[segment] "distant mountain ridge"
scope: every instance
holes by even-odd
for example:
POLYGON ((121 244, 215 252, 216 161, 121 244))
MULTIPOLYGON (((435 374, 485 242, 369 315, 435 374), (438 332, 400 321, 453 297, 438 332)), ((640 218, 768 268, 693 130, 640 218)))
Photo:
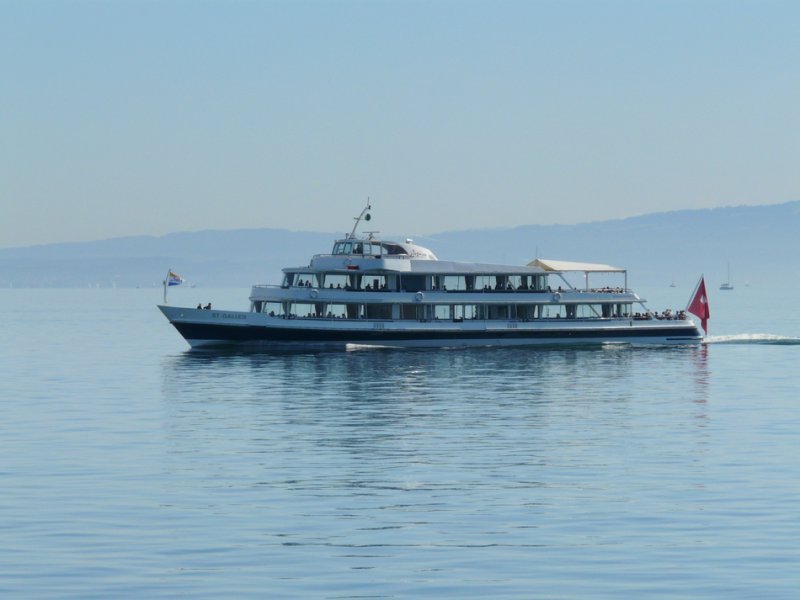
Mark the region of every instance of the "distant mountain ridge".
MULTIPOLYGON (((735 278, 752 280, 791 274, 796 279, 800 245, 797 238, 800 227, 800 200, 783 204, 672 211, 614 220, 567 225, 521 225, 504 229, 449 231, 417 238, 417 242, 432 249, 442 259, 523 264, 536 257, 608 263, 627 268, 636 281, 655 282, 705 273, 713 277, 723 277, 729 261, 735 278)), ((135 236, 96 241, 0 249, 0 287, 81 287, 90 286, 147 287, 159 284, 168 268, 172 268, 202 287, 247 287, 254 283, 278 283, 281 267, 305 265, 313 254, 326 252, 342 233, 298 232, 278 229, 244 229, 223 231, 178 232, 162 236, 135 236)), ((384 235, 385 239, 402 239, 406 236, 384 235)))

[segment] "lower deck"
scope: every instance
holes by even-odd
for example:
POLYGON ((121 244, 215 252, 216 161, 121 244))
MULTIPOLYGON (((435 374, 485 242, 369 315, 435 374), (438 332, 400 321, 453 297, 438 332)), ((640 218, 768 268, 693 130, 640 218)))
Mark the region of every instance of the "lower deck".
POLYGON ((698 343, 703 339, 696 326, 689 320, 639 320, 631 318, 539 319, 532 321, 507 320, 431 321, 402 321, 359 319, 291 319, 250 312, 205 310, 160 306, 163 313, 192 347, 209 346, 241 345, 266 347, 287 345, 343 347, 349 344, 406 347, 486 346, 503 345, 636 343, 641 344, 677 344, 698 343))

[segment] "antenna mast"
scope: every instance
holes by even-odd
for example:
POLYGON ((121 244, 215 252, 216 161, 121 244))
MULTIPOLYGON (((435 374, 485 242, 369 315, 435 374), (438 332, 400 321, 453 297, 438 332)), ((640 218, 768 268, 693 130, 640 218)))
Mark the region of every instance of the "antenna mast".
POLYGON ((351 232, 348 237, 351 239, 355 238, 355 233, 357 228, 359 224, 362 219, 366 221, 371 220, 371 215, 367 212, 371 209, 371 205, 368 197, 368 201, 366 206, 361 212, 359 216, 354 218, 356 222, 351 232))

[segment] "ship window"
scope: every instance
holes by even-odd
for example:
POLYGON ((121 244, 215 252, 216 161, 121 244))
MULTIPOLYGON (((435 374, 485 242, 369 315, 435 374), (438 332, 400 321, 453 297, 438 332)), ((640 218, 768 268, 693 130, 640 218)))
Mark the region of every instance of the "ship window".
POLYGON ((478 314, 478 307, 475 305, 454 305, 453 310, 453 316, 454 320, 469 320, 476 319, 478 314))
POLYGON ((352 246, 353 246, 352 242, 346 242, 342 244, 342 254, 351 254, 352 252, 352 246))
POLYGON ((434 308, 434 319, 443 320, 451 320, 451 307, 448 305, 436 305, 434 308))
POLYGON ((509 305, 488 305, 488 319, 493 320, 505 320, 509 318, 509 305))
POLYGON ((546 305, 544 308, 544 318, 565 318, 566 314, 565 305, 560 304, 558 305, 546 305))
POLYGON ((467 289, 466 287, 465 276, 445 276, 441 278, 443 282, 444 289, 451 291, 462 291, 467 289))
POLYGON ((312 273, 299 273, 295 275, 294 286, 301 287, 317 287, 317 282, 316 275, 312 273))
POLYGON ((400 313, 401 319, 410 320, 417 320, 421 318, 419 309, 423 308, 419 305, 409 304, 402 304, 400 313))
POLYGON ((283 304, 280 302, 264 302, 262 308, 262 312, 268 314, 272 316, 284 316, 283 304))
POLYGON ((346 275, 342 275, 332 274, 329 273, 324 275, 324 286, 322 286, 326 288, 341 289, 346 289, 348 282, 348 278, 346 275))
POLYGON ((296 302, 291 304, 290 312, 290 316, 297 318, 316 318, 322 316, 322 303, 304 303, 296 302))
POLYGON ((494 290, 494 277, 487 275, 475 275, 475 290, 494 290))
POLYGON ((396 244, 392 244, 384 243, 382 245, 388 255, 406 255, 407 253, 403 247, 396 244))
POLYGON ((604 316, 610 316, 610 307, 612 305, 604 304, 586 304, 582 305, 578 305, 576 315, 579 318, 597 318, 604 316), (606 310, 609 311, 608 315, 606 314, 606 310))
POLYGON ((402 289, 409 292, 425 291, 425 276, 421 275, 401 275, 402 289))
POLYGON ((345 304, 338 304, 332 303, 328 304, 325 310, 325 318, 334 318, 341 319, 346 318, 347 314, 347 308, 345 304))
POLYGON ((356 276, 356 281, 357 285, 354 288, 361 291, 385 291, 387 287, 386 277, 382 275, 377 276, 367 275, 356 276))
POLYGON ((527 320, 536 319, 536 310, 537 306, 529 304, 521 304, 516 306, 517 312, 517 319, 527 320))
POLYGON ((366 317, 372 319, 391 319, 391 305, 385 304, 387 305, 366 304, 368 305, 364 305, 366 310, 366 317))

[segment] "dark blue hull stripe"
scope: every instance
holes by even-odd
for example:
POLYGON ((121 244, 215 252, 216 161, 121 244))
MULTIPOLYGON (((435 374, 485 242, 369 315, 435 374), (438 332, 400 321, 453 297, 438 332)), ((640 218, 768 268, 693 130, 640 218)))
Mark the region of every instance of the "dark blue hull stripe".
POLYGON ((409 331, 379 330, 357 331, 297 329, 276 328, 264 326, 234 326, 175 322, 174 326, 186 340, 215 340, 221 343, 252 342, 262 341, 266 342, 351 343, 368 343, 421 341, 476 340, 546 340, 593 339, 634 341, 638 338, 663 337, 671 341, 690 341, 702 339, 697 330, 690 326, 678 328, 634 328, 596 329, 561 331, 545 330, 464 331, 409 331))

